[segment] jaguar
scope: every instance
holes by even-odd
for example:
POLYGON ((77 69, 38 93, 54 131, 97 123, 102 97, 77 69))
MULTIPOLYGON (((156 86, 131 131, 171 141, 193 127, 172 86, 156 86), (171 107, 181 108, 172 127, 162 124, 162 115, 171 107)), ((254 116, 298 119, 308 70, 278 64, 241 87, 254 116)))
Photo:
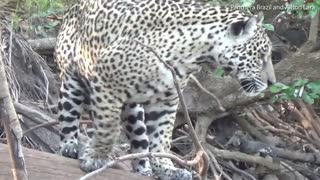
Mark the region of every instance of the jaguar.
MULTIPOLYGON (((174 70, 183 90, 187 83, 191 74, 199 71, 203 65, 217 64, 239 81, 244 93, 249 96, 256 96, 267 88, 269 84, 275 83, 276 79, 271 60, 271 54, 272 44, 262 25, 263 14, 248 16, 234 9, 186 0, 78 0, 66 13, 58 36, 55 53, 56 61, 60 70, 61 84, 58 106, 58 115, 60 123, 60 152, 63 156, 80 159, 80 168, 87 172, 92 171, 101 167, 113 158, 110 155, 122 129, 126 134, 129 140, 131 153, 147 152, 169 152, 176 113, 179 101, 171 72, 163 62, 169 64, 174 70), (94 133, 91 139, 86 145, 82 154, 79 153, 79 143, 78 139, 80 118, 84 111, 90 112, 94 127, 94 133)), ((164 158, 146 158, 133 159, 132 166, 134 171, 143 175, 158 177, 163 180, 185 180, 192 179, 192 173, 185 169, 176 167, 170 159, 164 158)))

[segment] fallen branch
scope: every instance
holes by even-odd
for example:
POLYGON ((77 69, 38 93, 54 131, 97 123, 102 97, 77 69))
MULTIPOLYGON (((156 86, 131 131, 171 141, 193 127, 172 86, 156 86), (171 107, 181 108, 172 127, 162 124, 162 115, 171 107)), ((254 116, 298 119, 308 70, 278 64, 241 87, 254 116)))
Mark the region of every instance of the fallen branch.
POLYGON ((49 126, 55 125, 59 123, 59 121, 54 121, 52 122, 48 122, 40 124, 28 129, 29 130, 24 131, 23 134, 24 135, 26 135, 31 132, 39 128, 49 126))
MULTIPOLYGON (((53 122, 57 121, 53 118, 29 107, 20 103, 16 102, 14 102, 14 106, 18 114, 20 114, 26 117, 31 120, 37 124, 40 124, 48 122, 53 122)), ((57 129, 51 126, 42 126, 44 127, 50 131, 58 135, 59 135, 59 133, 57 129)))
MULTIPOLYGON (((47 122, 40 124, 37 125, 32 127, 33 128, 30 128, 23 132, 23 135, 25 135, 35 130, 43 127, 55 125, 59 124, 59 121, 53 121, 51 122, 47 122)), ((80 124, 90 124, 93 122, 90 120, 82 120, 81 119, 80 124)))
POLYGON ((238 152, 233 152, 231 151, 218 149, 211 145, 207 143, 206 142, 205 147, 209 150, 217 157, 224 159, 239 161, 250 163, 257 164, 264 166, 272 170, 276 170, 274 171, 280 170, 280 163, 272 160, 273 159, 267 159, 262 157, 250 155, 244 153, 238 152))
MULTIPOLYGON (((228 180, 232 180, 232 178, 227 174, 223 171, 219 164, 214 155, 211 151, 206 151, 211 159, 213 161, 211 161, 213 166, 215 166, 211 169, 217 169, 222 176, 226 179, 228 180)), ((214 176, 216 179, 220 179, 218 178, 216 177, 220 177, 215 174, 218 172, 214 172, 214 176)))
MULTIPOLYGON (((233 117, 239 124, 242 128, 244 130, 248 132, 253 136, 259 139, 259 140, 268 144, 273 144, 267 137, 253 126, 245 119, 241 117, 239 117, 235 115, 233 117)), ((249 115, 248 117, 250 117, 249 115)))
POLYGON ((286 163, 285 162, 281 162, 281 166, 287 169, 287 171, 288 171, 292 174, 294 174, 296 180, 297 179, 306 180, 307 178, 294 168, 286 163))
POLYGON ((289 165, 294 169, 299 172, 304 176, 310 179, 311 180, 319 180, 320 174, 318 173, 316 173, 309 169, 304 166, 298 164, 290 161, 285 161, 285 163, 289 165))
MULTIPOLYGON (((318 121, 314 118, 312 114, 307 107, 303 101, 299 99, 300 100, 295 100, 294 103, 295 105, 304 116, 306 120, 308 120, 317 136, 320 137, 320 125, 318 121)), ((316 139, 319 140, 319 139, 320 138, 316 139)))
MULTIPOLYGON (((29 137, 40 146, 43 151, 51 153, 55 153, 55 151, 48 145, 51 143, 47 142, 46 142, 42 139, 35 133, 31 131, 30 133, 29 131, 28 137, 29 137)), ((25 122, 21 121, 21 127, 24 129, 29 129, 29 127, 25 122)))
POLYGON ((225 163, 225 164, 234 171, 245 176, 251 180, 257 180, 254 176, 249 173, 245 171, 240 169, 234 165, 234 163, 230 161, 231 162, 225 163))
MULTIPOLYGON (((3 61, 3 55, 5 52, 0 51, 0 80, 1 84, 0 89, 0 118, 1 122, 3 122, 6 134, 7 142, 9 147, 9 151, 12 163, 12 170, 13 176, 15 180, 27 180, 28 178, 27 172, 26 170, 24 156, 22 150, 21 142, 22 134, 22 130, 20 125, 19 120, 14 109, 9 89, 8 83, 6 77, 5 67, 3 61)), ((3 30, 0 25, 0 50, 4 49, 2 39, 2 32, 3 30)))
POLYGON ((240 148, 242 152, 248 153, 252 153, 252 154, 261 152, 262 153, 266 155, 270 155, 272 157, 282 158, 287 160, 303 162, 317 164, 315 165, 320 165, 320 153, 304 153, 291 151, 265 144, 261 142, 253 141, 246 140, 245 138, 241 138, 240 141, 240 148))
POLYGON ((193 160, 189 161, 184 160, 172 154, 166 153, 154 153, 150 152, 144 153, 140 153, 130 154, 119 157, 114 160, 109 162, 106 164, 101 168, 89 173, 84 176, 79 179, 81 180, 86 180, 102 172, 108 168, 112 167, 119 163, 123 161, 131 160, 139 158, 148 157, 152 158, 153 157, 169 158, 170 159, 182 166, 192 166, 198 164, 201 159, 203 155, 203 151, 199 151, 196 156, 193 160))
POLYGON ((41 39, 36 39, 28 40, 28 42, 34 51, 38 52, 40 54, 53 54, 56 43, 56 38, 45 38, 41 39))

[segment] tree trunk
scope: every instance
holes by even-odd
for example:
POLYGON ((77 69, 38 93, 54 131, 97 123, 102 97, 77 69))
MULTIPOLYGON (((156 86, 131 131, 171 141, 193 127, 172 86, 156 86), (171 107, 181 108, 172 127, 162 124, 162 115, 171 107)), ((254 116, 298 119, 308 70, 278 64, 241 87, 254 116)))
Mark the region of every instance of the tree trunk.
POLYGON ((312 18, 310 27, 308 41, 315 43, 317 39, 318 35, 318 31, 319 17, 319 12, 315 15, 316 16, 312 18))

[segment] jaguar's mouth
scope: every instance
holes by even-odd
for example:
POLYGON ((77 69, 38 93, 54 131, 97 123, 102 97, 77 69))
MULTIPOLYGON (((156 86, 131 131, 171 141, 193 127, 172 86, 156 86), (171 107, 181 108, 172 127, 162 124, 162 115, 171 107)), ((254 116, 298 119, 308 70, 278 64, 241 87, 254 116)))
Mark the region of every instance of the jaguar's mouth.
POLYGON ((246 78, 247 79, 241 79, 240 82, 241 87, 244 91, 247 96, 255 96, 259 94, 263 91, 268 87, 268 84, 263 82, 260 78, 254 78, 250 79, 246 78))

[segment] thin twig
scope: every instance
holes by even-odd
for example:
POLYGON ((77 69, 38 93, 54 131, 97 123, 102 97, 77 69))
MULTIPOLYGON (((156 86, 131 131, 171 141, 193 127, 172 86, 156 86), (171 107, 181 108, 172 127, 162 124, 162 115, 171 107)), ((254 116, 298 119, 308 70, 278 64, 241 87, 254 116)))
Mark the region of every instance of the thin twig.
MULTIPOLYGON (((48 126, 50 126, 54 125, 59 124, 59 121, 54 121, 50 122, 47 122, 40 124, 37 125, 32 127, 32 128, 29 129, 23 132, 23 135, 25 135, 32 131, 36 130, 36 129, 48 126)), ((82 120, 81 119, 80 124, 90 124, 93 122, 90 120, 82 120)))
POLYGON ((31 128, 23 132, 23 135, 29 134, 28 133, 33 131, 39 128, 47 126, 55 125, 59 123, 59 121, 54 121, 52 122, 47 122, 34 126, 31 128))
MULTIPOLYGON (((213 174, 215 180, 220 180, 220 177, 217 172, 215 168, 215 167, 211 161, 209 161, 209 167, 213 174)), ((209 156, 210 158, 210 155, 209 156)))
MULTIPOLYGON (((27 106, 17 102, 14 102, 14 106, 16 110, 17 113, 22 115, 26 117, 34 122, 38 124, 41 124, 45 122, 54 122, 57 120, 53 118, 52 117, 47 115, 27 106)), ((59 133, 57 129, 52 127, 53 126, 43 126, 46 128, 50 131, 58 135, 59 135, 59 133)))
MULTIPOLYGON (((222 170, 213 153, 209 151, 207 151, 208 154, 211 159, 213 164, 219 172, 221 174, 228 180, 232 180, 232 178, 222 170)), ((216 175, 215 176, 216 178, 216 175)))
POLYGON ((219 158, 231 160, 240 161, 257 164, 264 166, 272 170, 280 170, 280 163, 271 159, 267 159, 259 156, 255 156, 239 152, 233 152, 231 151, 218 149, 211 145, 207 143, 204 145, 217 157, 221 157, 219 158))
POLYGON ((43 73, 44 81, 45 79, 45 84, 46 88, 45 86, 46 91, 45 95, 46 99, 45 97, 45 102, 48 103, 49 95, 49 81, 47 76, 42 66, 40 66, 41 72, 43 73))
POLYGON ((240 169, 234 165, 234 163, 230 161, 231 162, 226 163, 224 163, 234 171, 236 171, 236 172, 245 176, 251 180, 257 180, 254 176, 249 173, 245 171, 240 169))
POLYGON ((131 160, 139 158, 148 157, 152 158, 153 157, 169 158, 176 162, 177 163, 183 166, 190 166, 198 164, 203 154, 201 153, 204 153, 200 151, 193 160, 189 161, 184 160, 172 154, 166 153, 154 153, 150 152, 144 153, 140 153, 130 154, 119 157, 114 160, 109 162, 106 164, 101 168, 87 174, 79 179, 80 180, 86 180, 102 172, 108 168, 112 167, 117 164, 123 161, 131 160))
POLYGON ((223 112, 227 111, 226 110, 222 105, 222 104, 218 97, 203 86, 194 75, 191 74, 190 77, 196 84, 201 90, 213 98, 216 102, 218 106, 219 110, 221 110, 223 112))
MULTIPOLYGON (((49 144, 50 143, 45 141, 35 133, 31 131, 28 135, 36 144, 40 146, 42 150, 46 152, 53 153, 55 152, 54 149, 51 148, 49 144)), ((24 121, 20 121, 22 129, 28 129, 30 128, 24 121)))

